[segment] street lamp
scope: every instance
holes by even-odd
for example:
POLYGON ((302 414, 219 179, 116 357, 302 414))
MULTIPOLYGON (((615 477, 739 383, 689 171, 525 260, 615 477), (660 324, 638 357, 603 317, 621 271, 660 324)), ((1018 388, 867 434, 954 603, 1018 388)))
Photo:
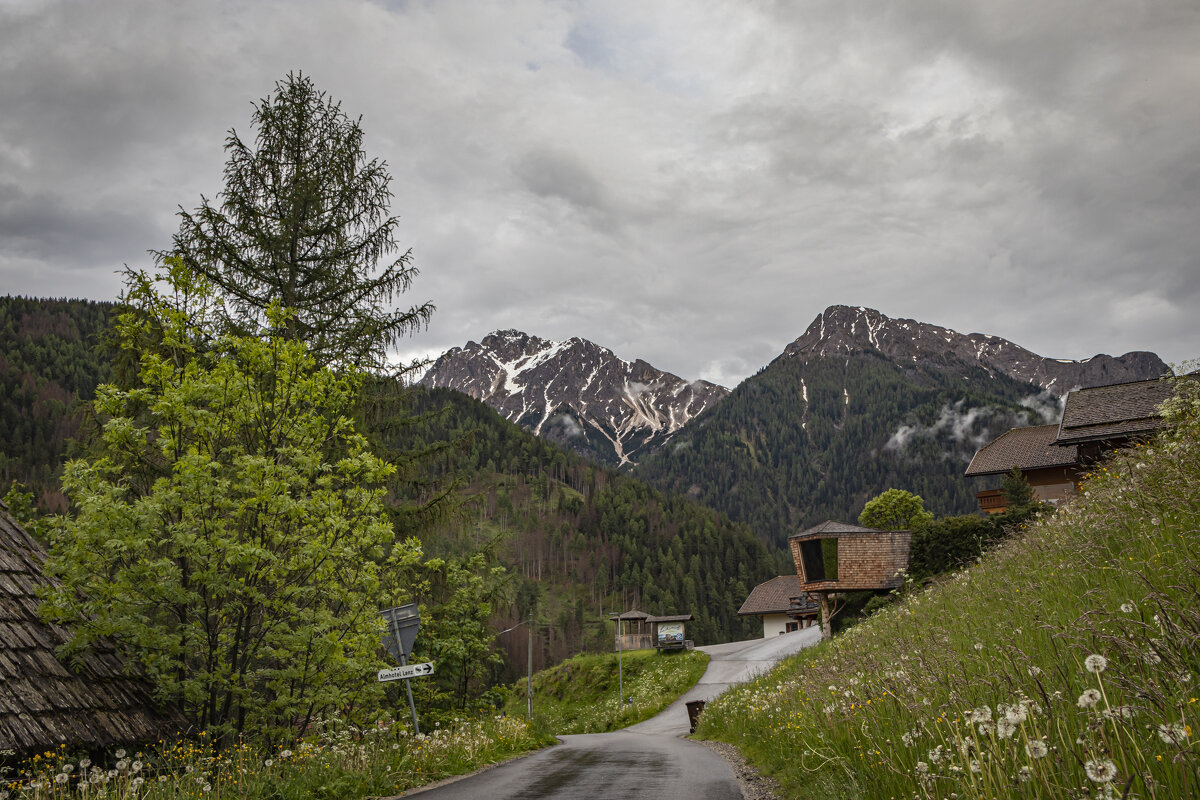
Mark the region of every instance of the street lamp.
POLYGON ((532 645, 533 623, 532 615, 529 619, 524 620, 509 628, 499 632, 495 635, 498 636, 510 632, 521 626, 527 626, 527 719, 532 720, 532 645))
POLYGON ((619 709, 624 708, 623 685, 622 645, 621 617, 619 613, 609 615, 610 619, 616 619, 618 629, 617 636, 617 646, 619 675, 619 709))

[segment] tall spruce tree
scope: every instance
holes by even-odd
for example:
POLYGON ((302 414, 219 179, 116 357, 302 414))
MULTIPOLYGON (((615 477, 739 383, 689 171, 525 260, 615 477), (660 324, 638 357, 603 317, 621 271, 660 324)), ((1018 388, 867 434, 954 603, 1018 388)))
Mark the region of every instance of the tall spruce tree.
POLYGON ((255 105, 251 121, 256 133, 251 147, 232 129, 226 143, 225 187, 212 204, 205 196, 192 213, 180 208, 181 225, 173 241, 175 253, 189 269, 210 281, 224 298, 225 321, 234 335, 260 334, 267 326, 266 309, 275 302, 292 311, 284 336, 305 341, 318 366, 344 364, 377 369, 385 365, 387 347, 426 324, 434 308, 429 302, 398 311, 384 305, 407 290, 417 273, 408 250, 401 254, 395 238, 398 219, 388 213, 392 196, 386 162, 365 157, 360 119, 351 119, 303 74, 290 73, 275 86, 274 94, 255 105))

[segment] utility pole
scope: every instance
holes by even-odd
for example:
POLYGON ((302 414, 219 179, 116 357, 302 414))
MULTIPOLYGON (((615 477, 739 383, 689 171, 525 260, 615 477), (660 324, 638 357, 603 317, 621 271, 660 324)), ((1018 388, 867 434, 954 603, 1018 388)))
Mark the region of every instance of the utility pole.
POLYGON ((533 652, 532 635, 533 637, 533 621, 532 616, 528 619, 527 632, 527 719, 532 720, 532 674, 533 652))
POLYGON ((617 636, 617 647, 619 675, 619 709, 624 708, 623 685, 622 645, 621 619, 620 614, 614 614, 609 616, 616 619, 618 627, 617 636))

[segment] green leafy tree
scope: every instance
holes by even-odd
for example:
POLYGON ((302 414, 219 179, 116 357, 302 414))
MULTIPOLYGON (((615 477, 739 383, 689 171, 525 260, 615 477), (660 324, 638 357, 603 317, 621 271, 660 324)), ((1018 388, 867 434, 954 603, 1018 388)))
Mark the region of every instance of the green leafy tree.
MULTIPOLYGON (((416 562, 420 551, 415 541, 396 542, 383 504, 391 466, 372 455, 350 418, 361 379, 356 373, 316 368, 304 342, 284 337, 223 337, 198 345, 211 307, 211 291, 177 261, 163 277, 174 293, 160 294, 154 279, 132 272, 117 330, 123 346, 140 350, 139 384, 127 389, 105 384, 98 389, 94 407, 103 424, 93 456, 68 463, 62 482, 76 513, 56 519, 47 570, 62 586, 47 598, 47 612, 76 631, 71 647, 84 648, 97 636, 112 636, 140 657, 164 698, 177 702, 197 725, 228 736, 247 730, 292 734, 324 711, 359 711, 382 695, 373 674, 380 666, 377 610, 390 601, 383 578, 416 562)), ((274 304, 265 310, 269 324, 282 329, 290 318, 274 304)))
POLYGON ((295 312, 283 322, 286 338, 306 340, 317 364, 346 363, 379 368, 385 363, 387 346, 425 325, 434 309, 429 303, 391 311, 384 304, 407 290, 417 273, 409 252, 401 253, 394 237, 399 220, 388 213, 392 196, 385 162, 366 157, 360 120, 351 119, 306 76, 291 73, 276 85, 274 94, 256 104, 251 123, 257 130, 252 146, 231 129, 226 144, 225 187, 214 204, 202 196, 201 205, 192 212, 180 209, 181 225, 174 239, 175 251, 190 269, 208 279, 224 297, 223 317, 237 334, 253 334, 269 324, 266 311, 275 302, 295 312))
POLYGON ((896 489, 889 489, 866 503, 858 518, 860 524, 869 527, 890 530, 914 530, 932 521, 934 517, 932 513, 925 510, 923 500, 920 496, 907 491, 896 489))

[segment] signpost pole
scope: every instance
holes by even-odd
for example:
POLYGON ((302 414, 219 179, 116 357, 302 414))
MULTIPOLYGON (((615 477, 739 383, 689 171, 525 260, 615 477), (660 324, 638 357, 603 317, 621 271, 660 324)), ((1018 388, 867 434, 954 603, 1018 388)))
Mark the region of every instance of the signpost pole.
MULTIPOLYGON (((419 735, 420 733, 418 720, 411 688, 411 682, 407 677, 404 681, 413 722, 414 734, 419 735)), ((399 627, 398 623, 393 617, 392 622, 393 634, 397 643, 401 642, 399 627)), ((407 658, 401 647, 400 659, 402 667, 407 665, 407 658)))
POLYGON ((619 614, 616 619, 618 624, 617 643, 619 674, 619 709, 624 709, 623 682, 622 647, 621 619, 619 614))
POLYGON ((533 620, 531 615, 528 622, 527 629, 527 719, 532 720, 532 660, 533 649, 532 645, 533 627, 533 620))

